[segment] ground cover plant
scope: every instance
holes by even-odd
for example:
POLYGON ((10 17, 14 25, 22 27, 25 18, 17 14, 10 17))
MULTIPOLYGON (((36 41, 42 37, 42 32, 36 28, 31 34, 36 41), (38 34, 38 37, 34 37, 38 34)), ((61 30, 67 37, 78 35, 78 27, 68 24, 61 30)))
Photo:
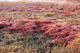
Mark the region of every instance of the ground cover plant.
POLYGON ((33 3, 20 2, 16 3, 17 2, 11 3, 13 2, 5 2, 1 4, 0 5, 0 53, 79 53, 80 51, 80 4, 70 4, 72 3, 67 4, 63 4, 49 3, 35 3, 31 2, 33 3))

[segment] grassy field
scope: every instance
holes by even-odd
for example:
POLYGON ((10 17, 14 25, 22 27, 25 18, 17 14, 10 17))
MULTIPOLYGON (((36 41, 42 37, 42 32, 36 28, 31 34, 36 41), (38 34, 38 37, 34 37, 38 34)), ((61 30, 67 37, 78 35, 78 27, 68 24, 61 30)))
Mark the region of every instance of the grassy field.
MULTIPOLYGON (((80 30, 80 11, 79 7, 80 9, 80 4, 74 4, 72 5, 71 3, 70 7, 71 5, 71 8, 75 8, 74 9, 69 9, 72 11, 68 11, 68 12, 69 13, 65 13, 66 11, 64 12, 65 9, 67 10, 69 10, 68 8, 64 8, 66 7, 64 6, 68 7, 69 5, 70 4, 63 5, 65 4, 61 4, 61 5, 59 4, 55 5, 54 3, 54 6, 50 7, 52 5, 48 3, 43 3, 37 4, 39 3, 27 3, 30 5, 34 4, 33 6, 35 6, 35 4, 38 5, 36 4, 41 5, 42 6, 40 6, 42 10, 46 9, 45 5, 44 4, 50 5, 49 7, 46 8, 50 8, 49 9, 49 10, 38 12, 22 11, 14 10, 16 11, 8 11, 9 8, 7 6, 7 8, 5 7, 6 10, 4 11, 0 11, 0 49, 0 53, 80 53, 80 46, 79 48, 80 44, 80 31, 78 30, 79 28, 80 30), (1 18, 21 18, 24 17, 30 17, 30 19, 32 18, 34 19, 30 20, 30 21, 34 20, 33 21, 37 20, 38 23, 38 19, 40 21, 41 19, 45 19, 41 22, 44 22, 44 21, 47 22, 47 21, 44 20, 49 19, 48 18, 54 19, 53 18, 58 20, 51 20, 52 22, 56 21, 54 22, 58 23, 62 24, 60 23, 67 24, 65 23, 69 24, 75 28, 76 25, 78 27, 78 29, 77 29, 73 30, 77 32, 77 33, 75 38, 73 38, 69 41, 66 42, 68 43, 64 43, 64 42, 60 40, 61 41, 55 41, 55 39, 54 39, 48 35, 45 35, 45 34, 40 31, 36 33, 34 33, 24 34, 23 32, 19 31, 18 32, 16 31, 12 33, 8 33, 4 32, 1 28, 2 26, 1 24, 3 24, 1 20, 5 20, 1 18), (54 12, 50 10, 55 9, 54 8, 59 10, 55 10, 54 12), (75 7, 76 8, 72 7, 75 6, 75 7), (40 4, 43 4, 44 5, 42 5, 40 4), (78 5, 76 6, 74 5, 78 5), (61 7, 63 8, 60 8, 61 7), (46 36, 46 39, 45 37, 46 36)), ((11 4, 12 6, 12 7, 16 8, 12 5, 16 5, 17 3, 4 3, 6 4, 1 4, 2 7, 2 5, 5 6, 9 5, 11 4)), ((26 2, 24 2, 20 3, 18 3, 18 5, 19 7, 23 7, 24 9, 25 11, 25 7, 23 6, 26 6, 26 4, 24 5, 22 4, 26 2)), ((19 19, 20 22, 20 20, 24 22, 27 20, 21 19, 23 20, 19 19)), ((37 9, 33 7, 32 7, 32 9, 37 9)), ((16 22, 12 24, 14 24, 17 22, 15 21, 16 22)), ((39 8, 39 6, 37 7, 39 8)), ((45 23, 43 23, 41 23, 43 24, 45 23)))

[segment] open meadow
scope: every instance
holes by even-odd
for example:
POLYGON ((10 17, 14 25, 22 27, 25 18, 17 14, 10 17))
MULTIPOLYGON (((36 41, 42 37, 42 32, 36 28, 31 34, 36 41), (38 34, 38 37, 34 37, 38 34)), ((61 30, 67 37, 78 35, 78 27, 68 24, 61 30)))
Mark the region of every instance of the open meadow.
POLYGON ((38 3, 34 2, 5 2, 0 4, 0 53, 80 53, 80 4, 74 3, 75 4, 71 3, 67 3, 61 4, 53 3, 37 2, 38 3))

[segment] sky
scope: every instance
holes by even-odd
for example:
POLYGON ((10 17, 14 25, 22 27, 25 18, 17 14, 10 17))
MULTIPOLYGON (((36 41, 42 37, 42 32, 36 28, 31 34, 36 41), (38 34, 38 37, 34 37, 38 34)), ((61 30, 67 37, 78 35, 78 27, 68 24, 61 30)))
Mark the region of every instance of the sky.
POLYGON ((20 0, 0 0, 1 1, 22 1, 20 0))
MULTIPOLYGON (((25 1, 29 1, 40 2, 49 2, 60 3, 68 3, 66 2, 75 3, 73 2, 72 2, 69 0, 70 1, 66 0, 24 0, 25 1)), ((0 0, 1 1, 8 1, 12 2, 23 1, 23 0, 0 0)))

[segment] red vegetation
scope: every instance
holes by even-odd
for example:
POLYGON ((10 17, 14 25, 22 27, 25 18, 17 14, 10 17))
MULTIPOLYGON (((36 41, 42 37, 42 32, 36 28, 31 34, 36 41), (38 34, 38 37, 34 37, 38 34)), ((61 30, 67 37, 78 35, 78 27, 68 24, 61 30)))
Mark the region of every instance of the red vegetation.
POLYGON ((8 5, 8 3, 2 7, 2 5, 0 5, 0 12, 1 12, 5 11, 3 12, 7 11, 8 12, 13 11, 11 12, 16 11, 22 12, 23 11, 37 12, 59 12, 67 14, 66 13, 68 14, 70 12, 80 12, 80 5, 69 5, 71 6, 67 5, 61 6, 61 7, 57 4, 52 3, 46 4, 47 3, 43 4, 38 3, 36 4, 37 3, 30 4, 22 3, 22 5, 20 4, 19 6, 18 3, 12 3, 14 4, 9 3, 8 5), (57 7, 56 8, 56 6, 57 6, 57 7))
MULTIPOLYGON (((58 19, 52 18, 38 19, 40 20, 33 18, 23 17, 21 18, 0 18, 0 29, 2 29, 4 31, 11 33, 17 31, 23 32, 23 33, 27 34, 31 33, 29 34, 33 33, 40 32, 48 36, 53 38, 54 39, 63 40, 64 41, 68 41, 72 39, 76 36, 76 33, 80 33, 80 27, 69 25, 71 24, 66 24, 60 23, 56 20, 58 19)), ((43 38, 44 38, 44 36, 40 37, 43 38)))

